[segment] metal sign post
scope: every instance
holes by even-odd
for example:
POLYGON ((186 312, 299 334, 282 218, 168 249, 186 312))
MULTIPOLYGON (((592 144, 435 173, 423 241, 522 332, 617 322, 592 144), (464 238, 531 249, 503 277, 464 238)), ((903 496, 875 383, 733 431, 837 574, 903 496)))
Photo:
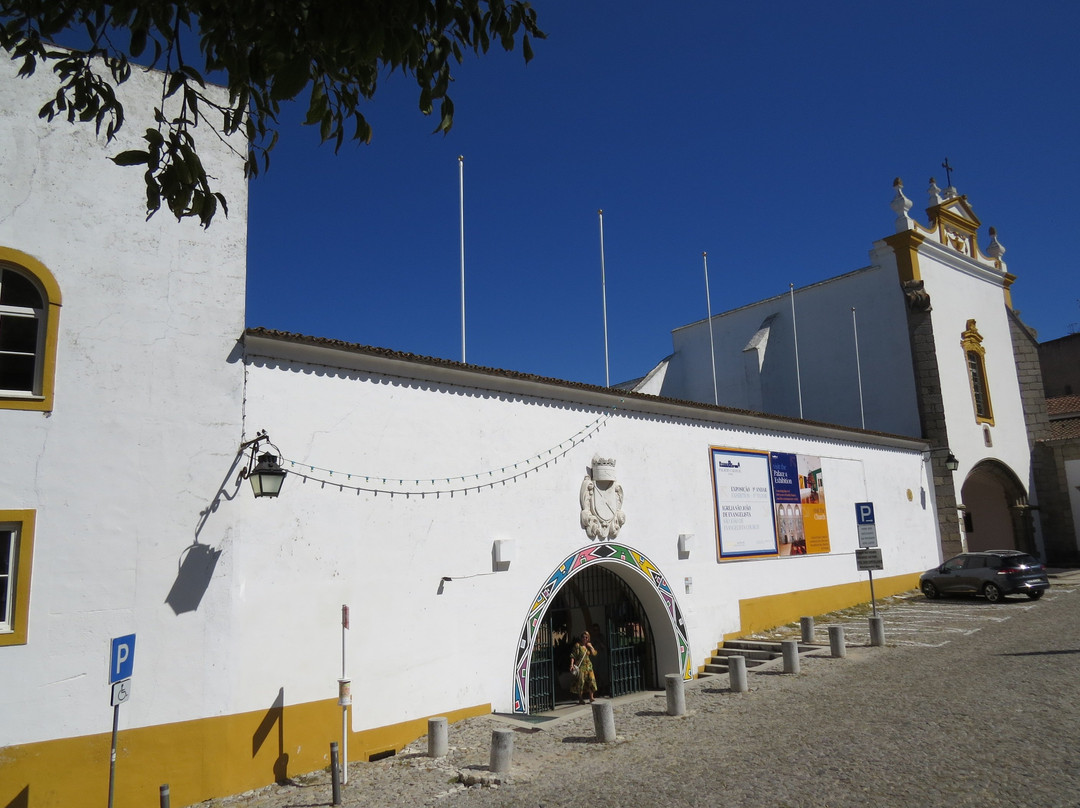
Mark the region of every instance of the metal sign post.
POLYGON ((109 683, 111 687, 111 697, 110 702, 113 707, 113 716, 111 740, 108 803, 109 808, 113 808, 119 709, 120 705, 130 699, 132 674, 134 661, 135 633, 112 639, 110 645, 109 668, 109 683))
POLYGON ((859 545, 860 549, 856 551, 858 570, 868 570, 873 614, 877 618, 876 600, 874 590, 872 570, 883 569, 882 563, 881 552, 878 547, 874 509, 873 502, 857 502, 855 506, 859 545))
POLYGON ((879 548, 856 549, 857 569, 861 571, 867 571, 869 576, 873 613, 874 617, 877 617, 876 601, 874 593, 873 577, 872 570, 883 570, 882 554, 879 548))
POLYGON ((342 709, 342 744, 341 767, 342 775, 341 780, 342 786, 348 783, 348 771, 347 767, 348 755, 348 712, 351 701, 351 682, 346 676, 346 635, 349 628, 349 609, 348 605, 342 605, 342 675, 339 681, 339 698, 338 702, 342 709))

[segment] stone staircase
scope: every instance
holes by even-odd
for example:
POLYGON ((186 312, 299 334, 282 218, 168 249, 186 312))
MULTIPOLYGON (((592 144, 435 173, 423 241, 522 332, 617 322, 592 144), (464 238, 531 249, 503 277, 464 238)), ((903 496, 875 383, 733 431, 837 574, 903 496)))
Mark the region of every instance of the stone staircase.
MULTIPOLYGON (((733 656, 745 657, 747 670, 767 663, 782 658, 782 645, 780 641, 735 639, 722 642, 712 653, 699 673, 699 677, 703 677, 728 673, 728 659, 733 656)), ((800 653, 818 648, 819 645, 800 643, 799 648, 800 653)))

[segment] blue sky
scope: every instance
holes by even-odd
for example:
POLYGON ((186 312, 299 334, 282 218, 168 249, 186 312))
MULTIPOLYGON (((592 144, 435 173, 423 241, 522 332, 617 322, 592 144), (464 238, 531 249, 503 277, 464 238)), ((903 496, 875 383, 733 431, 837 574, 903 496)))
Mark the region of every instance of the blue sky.
POLYGON ((466 356, 470 363, 598 384, 605 380, 598 216, 603 208, 611 383, 642 375, 671 351, 671 329, 706 316, 702 255, 707 250, 714 313, 865 266, 872 242, 892 233, 892 179, 900 175, 922 223, 929 176, 945 185, 941 162, 948 156, 955 186, 967 197, 986 228, 996 226, 1014 284, 1014 305, 1044 341, 1065 335, 1080 319, 1080 287, 1074 257, 1080 219, 1078 3, 887 3, 565 2, 535 1, 541 25, 548 34, 527 67, 517 52, 469 60, 456 71, 454 128, 448 136, 430 134, 437 121, 420 115, 411 83, 389 76, 365 111, 375 130, 370 146, 345 145, 337 156, 291 109, 268 173, 250 183, 248 323, 450 359, 461 359, 458 154, 465 156, 466 356))

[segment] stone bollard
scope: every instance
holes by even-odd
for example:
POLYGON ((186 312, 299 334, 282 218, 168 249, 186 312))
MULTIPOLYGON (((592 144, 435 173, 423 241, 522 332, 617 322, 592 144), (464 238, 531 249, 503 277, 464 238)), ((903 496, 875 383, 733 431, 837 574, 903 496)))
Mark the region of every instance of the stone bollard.
POLYGON ((814 642, 815 622, 813 617, 800 617, 801 641, 808 644, 814 642))
POLYGON ((884 633, 884 625, 883 618, 879 616, 873 616, 869 618, 870 636, 870 646, 882 646, 885 644, 884 633))
POLYGON ((784 640, 782 643, 783 671, 786 674, 798 674, 800 670, 799 652, 798 641, 794 640, 784 640))
POLYGON ((740 655, 728 657, 728 668, 730 688, 733 692, 742 693, 747 692, 748 688, 746 666, 746 658, 740 655))
POLYGON ((607 743, 612 743, 616 740, 613 712, 613 708, 610 701, 597 701, 592 706, 592 712, 596 737, 600 742, 607 743))
POLYGON ((447 756, 448 752, 448 719, 445 717, 436 717, 428 719, 428 756, 434 758, 447 756))
POLYGON ((492 736, 490 756, 490 770, 497 773, 505 773, 510 771, 513 751, 513 730, 507 729, 497 729, 492 731, 492 736))
POLYGON ((846 657, 846 649, 843 626, 828 626, 828 631, 831 654, 834 658, 842 658, 846 657))
POLYGON ((686 710, 686 703, 683 678, 681 674, 674 673, 665 675, 665 686, 667 706, 667 714, 670 716, 680 716, 685 714, 686 710))

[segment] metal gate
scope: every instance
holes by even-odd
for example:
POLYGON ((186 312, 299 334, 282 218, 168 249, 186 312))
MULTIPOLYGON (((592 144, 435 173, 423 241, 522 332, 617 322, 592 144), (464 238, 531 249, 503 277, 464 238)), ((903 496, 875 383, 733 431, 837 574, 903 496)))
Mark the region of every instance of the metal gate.
POLYGON ((537 632, 530 664, 529 714, 553 710, 555 706, 555 678, 551 621, 549 617, 542 623, 537 632))
POLYGON ((598 565, 586 568, 568 580, 553 601, 538 629, 530 662, 529 711, 533 713, 551 710, 559 701, 576 699, 569 690, 569 650, 583 631, 589 630, 598 653, 593 662, 599 695, 617 696, 655 687, 655 655, 648 619, 638 598, 622 578, 607 568, 598 565))

